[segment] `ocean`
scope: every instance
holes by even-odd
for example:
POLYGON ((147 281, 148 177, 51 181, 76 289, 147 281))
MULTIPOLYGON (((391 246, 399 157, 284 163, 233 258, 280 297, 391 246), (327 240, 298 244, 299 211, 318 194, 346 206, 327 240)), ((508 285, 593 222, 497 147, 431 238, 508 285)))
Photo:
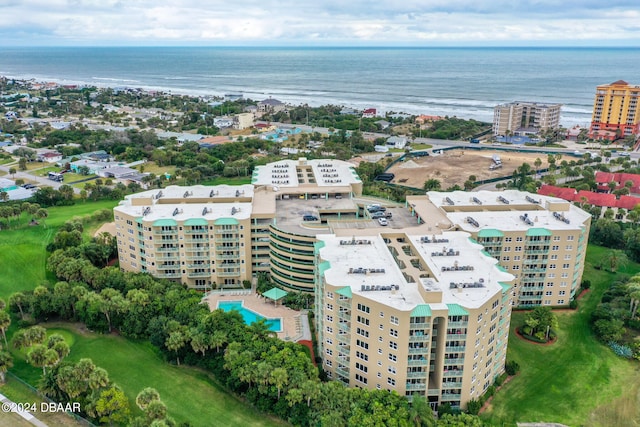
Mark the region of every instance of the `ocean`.
POLYGON ((315 106, 330 104, 359 108, 376 108, 381 111, 454 116, 492 122, 494 105, 506 102, 523 101, 563 104, 561 121, 564 126, 587 125, 590 120, 596 85, 622 80, 639 85, 640 48, 427 48, 233 47, 106 47, 97 48, 39 47, 21 48, 0 48, 0 75, 15 78, 101 86, 155 89, 190 95, 220 95, 238 93, 255 100, 272 97, 288 103, 315 106))

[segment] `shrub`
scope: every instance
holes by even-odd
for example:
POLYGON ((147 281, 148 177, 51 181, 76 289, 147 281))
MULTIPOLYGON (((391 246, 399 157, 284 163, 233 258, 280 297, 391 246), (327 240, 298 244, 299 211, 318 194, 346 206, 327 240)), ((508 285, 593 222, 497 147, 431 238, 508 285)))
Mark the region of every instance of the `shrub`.
POLYGON ((578 302, 575 298, 571 300, 569 306, 570 309, 577 309, 578 305, 578 302))
POLYGON ((482 407, 482 403, 476 399, 472 399, 467 402, 467 412, 470 414, 474 415, 478 415, 479 412, 482 407))
POLYGON ((515 375, 519 372, 520 368, 520 366, 518 362, 511 360, 512 361, 507 361, 505 365, 505 370, 508 375, 515 375))
POLYGON ((617 355, 624 358, 631 359, 633 356, 633 352, 631 348, 625 345, 619 344, 615 342, 611 341, 607 344, 614 352, 617 355))
POLYGON ((586 290, 590 289, 591 285, 591 284, 590 280, 586 279, 582 281, 581 286, 582 289, 586 290))

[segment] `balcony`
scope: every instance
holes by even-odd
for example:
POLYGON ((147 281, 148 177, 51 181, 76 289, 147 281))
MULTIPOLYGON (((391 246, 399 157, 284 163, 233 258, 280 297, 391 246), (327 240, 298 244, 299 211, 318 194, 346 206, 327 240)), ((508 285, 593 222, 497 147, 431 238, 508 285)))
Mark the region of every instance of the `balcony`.
POLYGON ((447 327, 450 328, 466 328, 468 325, 468 321, 449 321, 447 327))
POLYGON ((430 323, 410 323, 410 329, 415 329, 419 330, 428 329, 432 328, 430 323))
POLYGON ((205 243, 209 241, 209 239, 207 238, 188 238, 184 239, 185 244, 186 243, 205 243))
POLYGON ((177 229, 173 229, 175 230, 153 230, 153 234, 156 235, 177 235, 177 229))
POLYGON ((433 389, 429 388, 427 394, 429 396, 440 396, 440 389, 433 389))
POLYGON ((408 359, 407 364, 409 366, 426 366, 428 362, 428 360, 426 359, 414 360, 416 359, 408 359))
POLYGON ((348 379, 349 377, 349 369, 347 368, 342 368, 338 367, 337 369, 336 367, 336 373, 348 379))
POLYGON ((418 348, 409 348, 409 354, 424 354, 428 353, 429 349, 428 347, 420 347, 418 348))
POLYGON ((239 270, 237 271, 218 271, 217 274, 218 277, 233 277, 241 275, 239 270))
POLYGON ((465 346, 445 346, 445 352, 456 352, 454 353, 464 352, 465 350, 465 346))
POLYGON ((339 329, 346 331, 350 331, 350 326, 349 322, 342 322, 340 323, 339 324, 339 329))
POLYGON ((188 274, 187 272, 187 277, 191 278, 204 277, 210 277, 212 273, 208 272, 189 272, 188 274))
POLYGON ((163 273, 159 272, 155 275, 159 278, 180 278, 182 274, 178 273, 163 273))
POLYGON ((452 394, 447 394, 443 393, 441 397, 441 401, 459 401, 461 397, 461 394, 456 394, 450 393, 452 394))
POLYGON ((240 258, 240 255, 238 254, 233 254, 227 255, 217 254, 216 257, 217 259, 228 260, 236 260, 240 258))
POLYGON ((460 377, 463 375, 463 371, 459 370, 452 370, 448 371, 444 371, 443 376, 444 377, 449 378, 454 377, 460 377))
POLYGON ((464 358, 448 358, 450 359, 445 359, 444 362, 445 365, 457 365, 464 364, 464 358))
POLYGON ((447 334, 446 336, 446 340, 466 340, 467 334, 447 334))
POLYGON ((211 259, 210 258, 208 254, 206 255, 202 255, 188 256, 184 258, 189 261, 207 260, 211 259))
POLYGON ((178 251, 178 247, 161 247, 156 249, 156 252, 176 252, 178 251))
POLYGON ((406 386, 406 390, 409 391, 420 390, 424 390, 426 386, 426 383, 407 383, 406 386))
POLYGON ((430 335, 428 334, 424 334, 422 335, 413 335, 409 337, 409 342, 422 342, 429 341, 430 339, 430 335))
POLYGON ((461 388, 462 386, 462 382, 443 382, 442 384, 442 388, 445 389, 450 389, 461 388))
POLYGON ((425 378, 427 374, 427 371, 421 371, 417 372, 407 372, 407 378, 425 378))

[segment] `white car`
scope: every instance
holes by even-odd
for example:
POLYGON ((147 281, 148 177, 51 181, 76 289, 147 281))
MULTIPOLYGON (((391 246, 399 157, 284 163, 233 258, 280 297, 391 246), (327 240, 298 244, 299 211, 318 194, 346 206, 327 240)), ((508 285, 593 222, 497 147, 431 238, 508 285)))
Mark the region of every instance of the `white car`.
POLYGON ((386 218, 378 218, 378 223, 382 226, 387 226, 388 224, 388 222, 386 218))

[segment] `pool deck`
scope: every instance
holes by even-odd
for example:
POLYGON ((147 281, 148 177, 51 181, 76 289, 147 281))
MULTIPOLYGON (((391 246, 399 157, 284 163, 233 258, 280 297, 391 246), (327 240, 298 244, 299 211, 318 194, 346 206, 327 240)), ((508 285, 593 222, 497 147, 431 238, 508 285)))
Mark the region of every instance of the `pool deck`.
POLYGON ((266 318, 281 318, 282 331, 277 333, 278 338, 287 341, 297 341, 303 339, 310 339, 310 333, 306 316, 306 312, 294 310, 279 304, 275 305, 272 300, 269 300, 255 293, 245 293, 230 291, 222 293, 210 293, 204 300, 208 303, 210 310, 217 310, 219 301, 243 301, 243 306, 248 309, 266 318))

